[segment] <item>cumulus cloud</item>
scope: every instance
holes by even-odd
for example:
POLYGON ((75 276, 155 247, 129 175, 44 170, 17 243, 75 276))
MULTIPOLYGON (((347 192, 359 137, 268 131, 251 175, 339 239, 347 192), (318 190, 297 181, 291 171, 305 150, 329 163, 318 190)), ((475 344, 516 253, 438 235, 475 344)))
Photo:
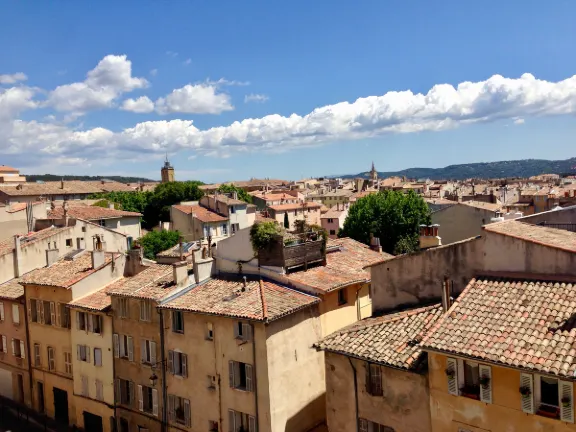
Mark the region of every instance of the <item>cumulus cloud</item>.
POLYGON ((244 96, 244 101, 246 103, 252 102, 263 103, 269 100, 269 96, 262 94, 249 94, 244 96))
POLYGON ((154 109, 154 102, 146 96, 142 96, 137 99, 125 99, 121 107, 122 110, 129 111, 137 113, 151 113, 154 109))
POLYGON ((33 100, 36 92, 35 89, 23 86, 21 87, 13 87, 6 89, 0 89, 0 120, 13 119, 24 110, 33 109, 38 106, 37 102, 33 100))
MULTIPOLYGON (((533 117, 572 114, 576 114, 576 75, 559 82, 540 81, 528 73, 519 78, 511 79, 496 75, 482 82, 465 82, 455 86, 444 84, 434 86, 425 95, 408 91, 391 91, 383 95, 360 98, 353 102, 344 102, 320 107, 305 115, 293 114, 286 116, 275 114, 235 122, 231 124, 202 130, 196 127, 191 120, 147 121, 117 132, 99 128, 81 131, 71 129, 66 126, 15 120, 0 128, 0 141, 7 144, 0 147, 0 153, 47 155, 51 157, 137 159, 183 150, 191 151, 195 154, 224 156, 239 151, 275 151, 389 134, 444 130, 478 122, 511 121, 533 117)), ((187 85, 160 99, 160 108, 166 112, 206 112, 215 113, 232 108, 228 96, 219 94, 216 87, 204 85, 187 85)), ((12 113, 33 102, 31 96, 19 95, 17 104, 0 103, 10 107, 12 113)))
POLYGON ((132 65, 125 55, 106 55, 95 68, 88 72, 86 80, 57 87, 49 95, 47 103, 59 111, 72 111, 80 113, 84 113, 91 110, 111 107, 116 99, 124 93, 148 86, 148 80, 132 76, 132 65))
POLYGON ((14 84, 20 81, 25 81, 27 80, 27 76, 23 73, 21 72, 17 72, 19 73, 11 74, 0 74, 0 84, 14 84))
POLYGON ((174 90, 164 98, 159 98, 156 102, 156 109, 159 114, 179 113, 208 114, 219 114, 225 111, 234 110, 229 95, 219 92, 218 87, 214 85, 198 84, 195 85, 189 84, 181 88, 174 90))

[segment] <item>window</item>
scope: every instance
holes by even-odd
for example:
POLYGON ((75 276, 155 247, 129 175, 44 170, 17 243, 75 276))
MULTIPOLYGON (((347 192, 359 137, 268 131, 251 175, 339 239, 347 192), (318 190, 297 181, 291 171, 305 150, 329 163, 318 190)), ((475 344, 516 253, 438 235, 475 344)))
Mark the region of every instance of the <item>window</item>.
POLYGON ((138 388, 139 410, 145 412, 150 413, 156 416, 158 415, 158 392, 157 390, 147 386, 140 386, 139 384, 138 388))
POLYGON ((178 351, 168 351, 168 368, 173 375, 185 377, 187 376, 187 355, 178 351))
POLYGON ((13 304, 12 307, 12 319, 14 324, 19 325, 20 323, 20 314, 19 305, 17 304, 13 304))
POLYGON ((36 343, 34 345, 34 366, 38 367, 42 367, 41 356, 41 348, 40 344, 36 343))
POLYGON ((255 417, 242 412, 233 410, 229 410, 229 430, 232 432, 245 432, 243 431, 252 432, 257 432, 256 419, 255 417))
POLYGON ((77 345, 77 359, 80 361, 86 362, 90 363, 90 347, 89 347, 85 345, 77 345))
POLYGON ((118 298, 117 300, 118 310, 119 316, 122 318, 128 318, 129 316, 129 306, 128 299, 126 298, 118 298))
POLYGON ((120 418, 119 421, 119 432, 130 432, 129 429, 129 424, 128 420, 124 418, 120 418))
POLYGON ((88 330, 93 333, 98 334, 102 334, 102 316, 94 314, 89 314, 88 317, 88 330))
POLYGON ((72 247, 73 241, 72 243, 72 238, 68 238, 67 240, 66 238, 65 244, 67 248, 68 248, 72 247))
POLYGON ((359 431, 362 432, 394 432, 394 429, 390 427, 386 426, 364 419, 360 418, 359 421, 359 431))
POLYGON ((172 314, 172 331, 178 333, 184 333, 184 329, 183 312, 179 311, 173 311, 172 314))
POLYGON ((231 388, 247 391, 253 391, 253 369, 252 365, 234 361, 229 361, 229 383, 231 388))
POLYGON ((186 426, 190 428, 191 423, 190 408, 190 404, 189 400, 173 395, 168 395, 168 410, 169 420, 186 426))
POLYGON ((329 231, 330 235, 336 235, 336 231, 335 230, 331 230, 329 231))
POLYGON ((123 335, 113 334, 114 356, 117 358, 124 358, 133 361, 133 338, 129 336, 123 335))
POLYGON ((98 221, 99 225, 99 226, 104 227, 106 226, 106 221, 103 219, 101 219, 98 221))
POLYGON ((32 322, 39 322, 38 306, 37 301, 36 299, 30 299, 30 305, 29 309, 30 313, 30 318, 32 322))
POLYGON ((43 323, 48 325, 52 325, 55 324, 55 303, 53 302, 46 302, 42 302, 43 311, 42 315, 43 323))
POLYGON ((294 216, 297 216, 297 210, 294 210, 294 216))
POLYGON ((48 370, 53 371, 55 371, 55 352, 53 347, 47 347, 47 348, 48 370))
POLYGON ((234 206, 230 206, 229 209, 230 207, 230 213, 232 214, 236 213, 236 210, 234 206))
POLYGON ((103 392, 103 385, 102 381, 97 379, 96 381, 95 379, 95 396, 96 400, 104 401, 103 392))
POLYGON ((4 304, 3 302, 0 302, 0 321, 4 321, 5 317, 4 304))
POLYGON ((463 385, 460 390, 462 396, 464 396, 476 399, 480 398, 479 371, 479 364, 474 362, 465 361, 463 362, 464 368, 463 367, 464 374, 463 385))
POLYGON ((150 322, 151 320, 151 305, 150 301, 146 300, 140 300, 140 320, 143 321, 150 322))
POLYGON ((212 235, 212 231, 210 226, 208 225, 204 225, 204 235, 206 238, 211 236, 212 235))
POLYGON ((346 288, 345 288, 338 290, 338 303, 339 305, 343 305, 347 304, 347 292, 346 288))
POLYGON ((70 352, 66 352, 64 353, 65 373, 68 374, 72 375, 72 356, 70 352))
POLYGON ((206 334, 206 339, 208 340, 212 340, 214 339, 214 335, 213 324, 211 323, 207 323, 206 334))
POLYGON ((83 375, 82 377, 81 375, 81 392, 82 396, 89 397, 89 390, 88 381, 88 377, 83 375))
POLYGON ((246 342, 252 340, 252 329, 249 323, 237 322, 235 326, 234 327, 235 334, 234 335, 235 338, 246 342))
POLYGON ((22 341, 18 339, 12 339, 12 352, 15 357, 23 359, 25 358, 25 346, 24 341, 22 341))
POLYGON ((58 307, 60 315, 60 326, 63 328, 68 328, 68 330, 71 326, 70 313, 70 309, 65 305, 67 304, 58 304, 58 307))
POLYGON ((227 226, 226 224, 222 224, 222 235, 228 235, 228 231, 227 226))
POLYGON ((365 364, 366 370, 366 389, 367 393, 376 396, 382 396, 383 392, 381 372, 380 366, 376 364, 367 363, 365 364))
POLYGON ((559 408, 559 384, 558 379, 540 376, 540 410, 548 408, 559 408))
POLYGON ((156 343, 150 340, 142 339, 141 342, 141 362, 147 364, 156 365, 156 343))
POLYGON ((124 405, 131 405, 133 399, 134 393, 134 386, 132 382, 127 380, 121 379, 116 380, 117 393, 116 391, 117 402, 124 405))
POLYGON ((87 327, 86 313, 84 312, 77 312, 77 329, 80 330, 86 331, 87 327))
POLYGON ((102 366, 102 352, 101 348, 94 348, 94 365, 99 367, 102 366))
POLYGON ((2 335, 1 338, 0 352, 5 353, 7 353, 7 339, 5 335, 2 335))

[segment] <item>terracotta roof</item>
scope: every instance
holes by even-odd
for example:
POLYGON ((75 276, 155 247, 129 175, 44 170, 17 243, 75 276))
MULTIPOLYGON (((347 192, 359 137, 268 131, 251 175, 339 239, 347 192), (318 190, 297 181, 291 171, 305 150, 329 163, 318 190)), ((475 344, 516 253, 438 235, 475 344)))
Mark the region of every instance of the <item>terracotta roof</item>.
MULTIPOLYGON (((170 248, 155 255, 157 256, 166 257, 180 257, 180 243, 170 248)), ((201 247, 195 242, 185 242, 182 244, 183 250, 183 256, 190 256, 194 250, 197 250, 201 247)))
POLYGON ((420 343, 427 332, 437 321, 442 315, 442 308, 439 304, 383 316, 375 318, 368 318, 344 328, 326 337, 316 345, 317 348, 397 368, 412 369, 417 365, 423 354, 420 343))
MULTIPOLYGON (((32 244, 71 229, 71 227, 64 227, 58 228, 54 227, 50 227, 43 230, 22 235, 20 238, 21 248, 25 248, 32 244)), ((14 248, 14 238, 11 238, 0 241, 0 256, 8 254, 13 252, 14 248)))
POLYGON ((340 248, 326 254, 326 266, 320 265, 303 270, 287 274, 286 277, 295 282, 304 284, 322 291, 327 292, 349 285, 356 283, 364 283, 370 281, 370 272, 363 269, 365 265, 381 261, 385 258, 393 256, 384 253, 380 253, 373 251, 367 246, 350 238, 341 238, 339 239, 328 239, 327 244, 327 248, 338 247, 340 248))
POLYGON ((68 303, 68 307, 77 308, 85 309, 93 311, 104 311, 111 306, 111 297, 107 293, 108 287, 89 294, 85 296, 68 303))
POLYGON ((86 181, 72 180, 70 181, 64 181, 64 188, 60 181, 49 181, 41 183, 22 183, 16 186, 10 185, 0 185, 0 191, 11 196, 52 195, 89 194, 116 191, 134 192, 133 188, 122 183, 111 181, 86 181))
POLYGON ((228 218, 221 215, 204 207, 197 205, 173 205, 172 207, 186 214, 190 214, 194 213, 196 218, 202 222, 224 222, 228 220, 228 218))
POLYGON ((566 283, 528 280, 515 280, 480 278, 471 281, 448 312, 433 328, 422 343, 423 347, 445 352, 459 354, 491 362, 573 378, 576 371, 576 349, 574 345, 576 338, 576 324, 574 317, 576 310, 576 283, 566 283))
POLYGON ((576 233, 558 229, 529 224, 513 220, 500 222, 486 225, 482 228, 487 231, 504 235, 547 246, 571 252, 576 252, 576 233))
POLYGON ((246 291, 241 291, 243 285, 242 281, 219 278, 210 280, 195 287, 188 292, 172 300, 161 306, 163 308, 249 319, 261 321, 270 321, 275 320, 309 306, 320 302, 318 298, 291 289, 270 281, 248 281, 246 291))
POLYGON ((275 201, 284 199, 285 200, 294 200, 298 201, 300 199, 296 197, 295 196, 283 193, 269 193, 267 194, 254 194, 254 196, 267 201, 275 201))
MULTIPOLYGON (((28 204, 29 203, 13 203, 15 204, 11 204, 7 207, 10 207, 5 211, 8 213, 14 213, 25 210, 28 204)), ((45 204, 44 202, 35 202, 31 204, 34 206, 38 205, 45 204)))
MULTIPOLYGON (((120 210, 105 208, 97 206, 78 206, 68 208, 68 215, 73 218, 85 220, 95 220, 126 217, 140 217, 143 215, 137 212, 132 212, 120 210)), ((62 207, 58 207, 48 212, 48 219, 60 219, 64 217, 64 210, 62 207)))
POLYGON ((341 206, 339 210, 337 206, 334 206, 331 208, 325 213, 321 216, 322 219, 333 218, 338 218, 344 213, 348 211, 348 209, 342 209, 341 206))
POLYGON ((15 168, 8 166, 4 165, 0 165, 0 173, 19 173, 19 170, 15 168))
POLYGON ((269 206, 269 208, 275 211, 285 211, 301 209, 305 208, 316 209, 321 208, 322 204, 314 202, 308 202, 304 203, 298 202, 300 203, 294 203, 284 204, 269 206))
POLYGON ((255 222, 277 222, 276 219, 267 217, 262 215, 260 212, 257 212, 255 216, 255 222))
POLYGON ((20 284, 21 278, 15 278, 0 284, 0 298, 5 299, 9 299, 14 300, 19 298, 24 295, 24 287, 20 284))
POLYGON ((106 253, 104 265, 96 269, 92 269, 91 253, 87 251, 83 251, 80 255, 73 259, 61 258, 49 267, 43 267, 32 271, 23 277, 21 282, 24 284, 29 284, 68 288, 110 263, 112 259, 112 253, 106 253))
POLYGON ((471 201, 463 201, 461 204, 480 209, 484 209, 490 211, 497 211, 501 209, 502 205, 500 204, 484 202, 480 201, 473 200, 471 201))
POLYGON ((144 269, 134 276, 124 277, 108 286, 106 291, 110 295, 115 295, 138 298, 149 299, 158 301, 175 289, 172 266, 154 263, 144 269))
POLYGON ((216 195, 211 195, 210 197, 214 198, 218 201, 224 203, 228 205, 247 205, 247 203, 243 201, 229 197, 223 194, 220 194, 216 195))

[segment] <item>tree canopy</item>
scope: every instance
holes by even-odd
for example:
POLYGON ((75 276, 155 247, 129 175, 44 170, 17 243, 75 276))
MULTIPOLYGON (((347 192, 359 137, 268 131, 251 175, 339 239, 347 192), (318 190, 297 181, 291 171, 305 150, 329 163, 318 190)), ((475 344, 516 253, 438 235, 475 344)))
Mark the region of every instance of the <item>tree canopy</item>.
POLYGON ((180 237, 180 233, 176 231, 171 231, 163 230, 161 231, 151 231, 136 241, 136 243, 143 248, 145 257, 149 259, 154 259, 158 253, 168 249, 178 244, 180 237))
POLYGON ((223 184, 218 187, 218 192, 225 193, 232 193, 236 192, 239 200, 249 203, 252 203, 252 196, 248 194, 245 190, 235 186, 231 184, 223 184))
POLYGON ((407 192, 385 190, 359 199, 351 206, 343 227, 339 233, 339 237, 349 237, 369 245, 371 234, 379 238, 384 252, 397 254, 407 253, 418 249, 419 241, 419 224, 430 224, 430 212, 425 200, 412 191, 407 192))

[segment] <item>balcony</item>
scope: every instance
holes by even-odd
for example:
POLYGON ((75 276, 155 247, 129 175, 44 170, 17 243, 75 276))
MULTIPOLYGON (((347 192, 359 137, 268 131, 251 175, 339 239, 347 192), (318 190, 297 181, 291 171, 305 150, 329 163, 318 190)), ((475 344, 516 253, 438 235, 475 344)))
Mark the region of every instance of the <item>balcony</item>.
POLYGON ((282 235, 275 236, 270 242, 267 247, 263 248, 258 251, 259 265, 279 267, 286 269, 307 265, 323 261, 325 257, 325 241, 319 233, 311 232, 303 234, 282 236, 282 235))

